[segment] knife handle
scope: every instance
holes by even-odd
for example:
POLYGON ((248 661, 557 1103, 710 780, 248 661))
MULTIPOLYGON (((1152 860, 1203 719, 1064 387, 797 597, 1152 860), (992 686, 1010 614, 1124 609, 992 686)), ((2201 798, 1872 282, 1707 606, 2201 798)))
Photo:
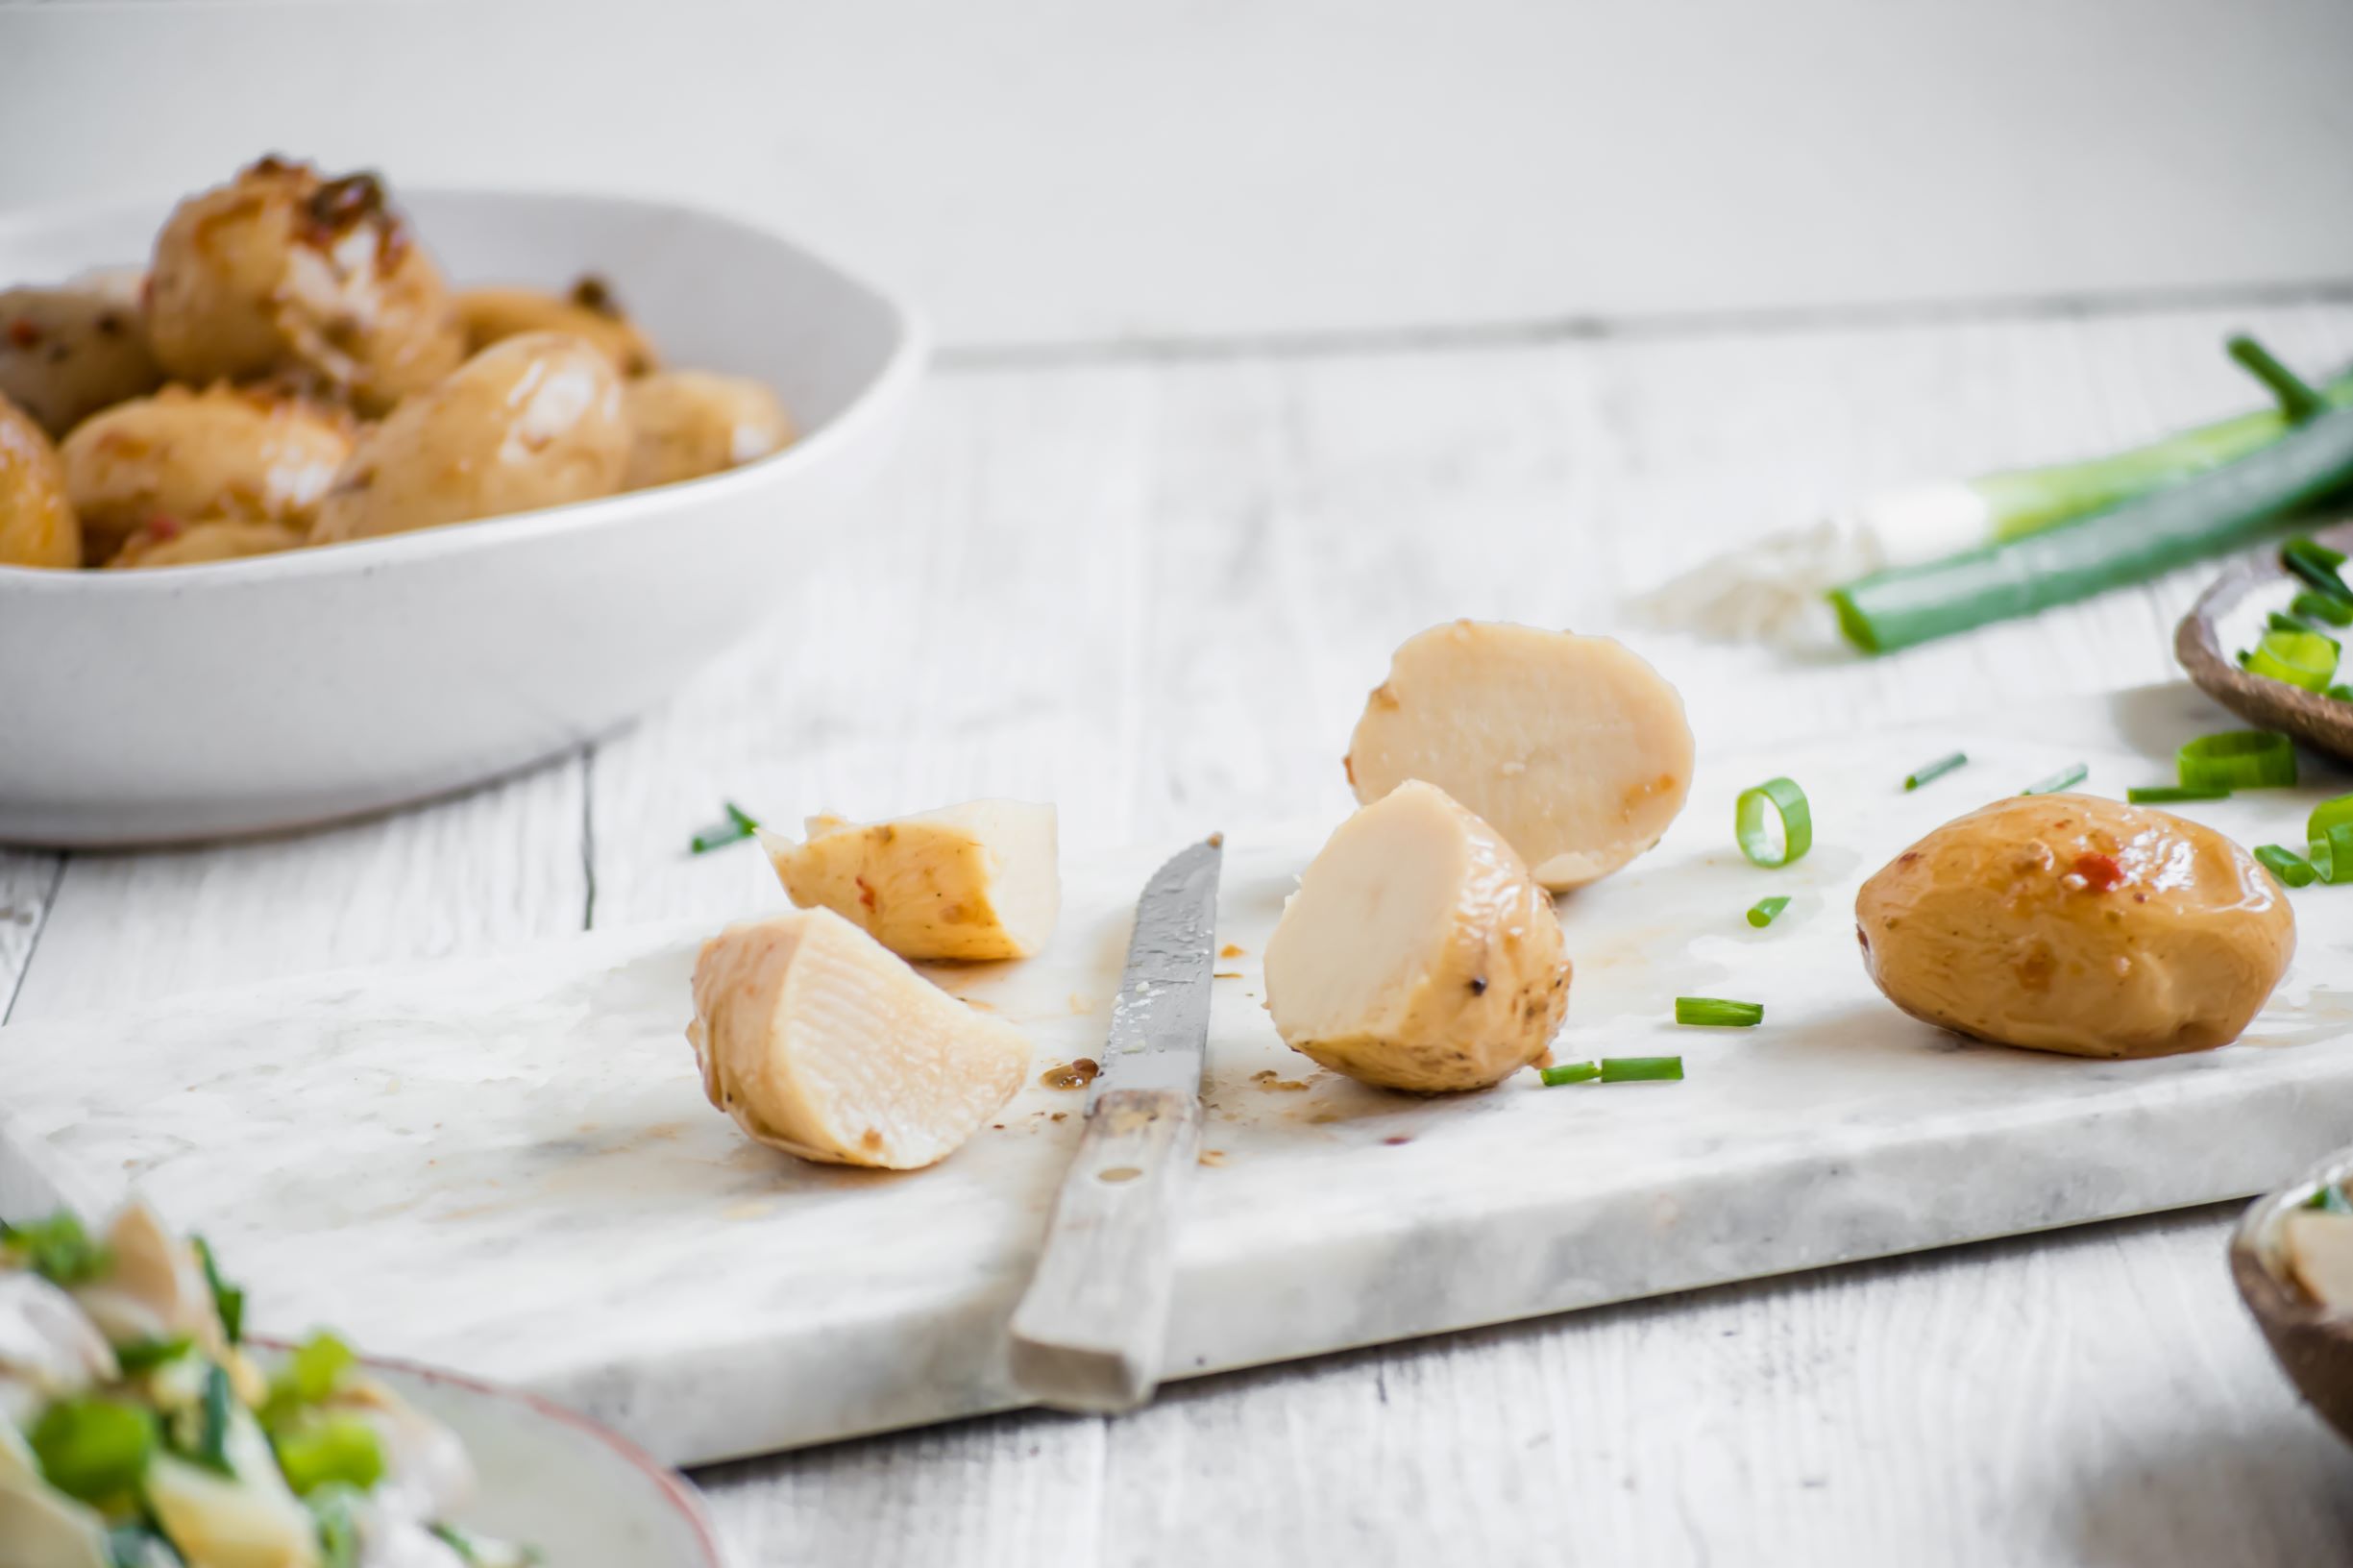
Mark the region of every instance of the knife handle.
POLYGON ((1040 1403, 1078 1413, 1111 1414, 1134 1409, 1151 1398, 1159 1381, 1171 1298, 1175 1218, 1182 1188, 1197 1159, 1202 1116, 1198 1096, 1171 1090, 1112 1090, 1103 1094, 1088 1117, 1078 1151, 1061 1188, 1035 1275, 1011 1320, 1011 1369, 1017 1387, 1040 1403))

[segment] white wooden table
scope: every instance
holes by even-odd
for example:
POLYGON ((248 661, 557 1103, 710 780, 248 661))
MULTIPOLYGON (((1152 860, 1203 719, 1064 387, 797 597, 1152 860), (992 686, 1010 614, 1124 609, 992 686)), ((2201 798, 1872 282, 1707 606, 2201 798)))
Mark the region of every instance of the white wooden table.
MULTIPOLYGON (((533 774, 396 817, 297 838, 161 854, 0 854, 0 996, 26 1021, 316 968, 475 950, 579 929, 700 912, 716 919, 774 897, 757 856, 680 853, 723 794, 782 819, 825 806, 870 815, 998 792, 1058 799, 1071 844, 1163 838, 1345 805, 1337 757, 1362 695, 1403 634, 1458 614, 1609 629, 1619 597, 1720 544, 1881 484, 2102 448, 2251 401, 2217 343, 2243 324, 2313 367, 2353 358, 2353 301, 2322 300, 2090 315, 2046 312, 1599 335, 1532 331, 1127 353, 968 355, 944 365, 897 467, 855 526, 817 541, 761 637, 633 729, 533 774)), ((1124 1422, 1018 1414, 722 1468, 702 1477, 743 1564, 1777 1563, 2304 1565, 2353 1559, 2353 1458, 2292 1401, 2233 1297, 2221 1259, 2228 1206, 1705 1292, 1184 1384, 1124 1422)), ((1880 662, 1805 661, 1647 637, 1711 744, 1750 744, 1813 728, 2167 678, 2169 631, 2198 576, 1880 662)))

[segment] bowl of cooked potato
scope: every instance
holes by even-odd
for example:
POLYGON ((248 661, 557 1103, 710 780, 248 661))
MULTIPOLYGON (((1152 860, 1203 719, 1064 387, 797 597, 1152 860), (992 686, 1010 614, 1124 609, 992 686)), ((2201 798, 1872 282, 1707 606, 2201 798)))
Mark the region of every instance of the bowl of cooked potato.
POLYGON ((380 179, 268 158, 188 198, 0 216, 0 841, 51 845, 119 845, 268 831, 330 821, 451 792, 576 747, 630 719, 774 610, 774 583, 841 527, 920 376, 922 331, 903 305, 779 236, 723 216, 653 201, 521 192, 388 189, 380 179))

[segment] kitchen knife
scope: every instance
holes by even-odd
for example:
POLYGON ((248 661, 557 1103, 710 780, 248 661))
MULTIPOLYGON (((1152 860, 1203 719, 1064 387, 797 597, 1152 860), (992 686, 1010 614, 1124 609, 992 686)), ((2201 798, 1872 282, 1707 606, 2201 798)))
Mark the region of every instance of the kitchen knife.
POLYGON ((1199 1092, 1209 1021, 1222 835, 1213 835, 1174 857, 1150 879, 1142 894, 1098 1073, 1090 1087, 1083 1138, 1058 1196, 1038 1268, 1011 1321, 1011 1367, 1017 1386, 1040 1403, 1075 1411, 1116 1414, 1148 1401, 1159 1382, 1172 1286, 1174 1217, 1184 1184, 1197 1159, 1201 1122, 1199 1092))

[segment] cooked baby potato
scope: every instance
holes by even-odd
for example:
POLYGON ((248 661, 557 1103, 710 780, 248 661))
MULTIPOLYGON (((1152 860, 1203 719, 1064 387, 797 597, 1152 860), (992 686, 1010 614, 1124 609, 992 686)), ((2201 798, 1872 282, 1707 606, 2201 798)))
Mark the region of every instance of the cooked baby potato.
POLYGON ((1609 874, 1654 845, 1683 806, 1693 772, 1694 744, 1679 694, 1651 666, 1615 640, 1510 625, 1458 621, 1419 633, 1396 649, 1388 677, 1371 693, 1344 763, 1360 802, 1374 802, 1409 778, 1434 783, 1500 833, 1547 889, 1572 889, 1609 874))
POLYGON ((2281 1241, 2292 1279, 2307 1296, 2322 1305, 2339 1308, 2353 1308, 2353 1215, 2322 1211, 2299 1210, 2289 1213, 2282 1221, 2281 1241))
POLYGON ((2083 1056, 2131 1058, 2212 1048, 2236 1040, 2277 985, 2294 950, 2294 919, 2277 884, 2243 848, 2211 828, 2161 812, 2080 795, 2061 794, 2004 799, 1942 826, 1901 853, 1862 886, 1855 911, 1866 968, 1892 1002, 1918 1018, 1989 1041, 2083 1056))
POLYGON ((1541 1056, 1565 1017, 1572 969, 1552 903, 1508 843, 1434 784, 1408 780, 1348 819, 1309 865, 1263 955, 1267 1005, 1283 1040, 1318 1063, 1373 1085, 1418 1091, 1468 1090, 1492 1084, 1541 1056))
POLYGON ((149 331, 156 357, 174 379, 201 384, 217 380, 251 380, 291 371, 312 376, 346 394, 364 412, 376 413, 439 380, 464 358, 464 337, 440 272, 371 173, 328 180, 307 165, 265 157, 224 185, 182 201, 159 235, 149 280, 149 331))
POLYGON ((567 297, 533 288, 490 286, 462 290, 456 295, 455 306, 470 355, 499 341, 529 331, 555 331, 582 337, 607 355, 624 376, 639 377, 655 370, 657 361, 650 343, 623 310, 604 282, 592 275, 577 280, 567 297))
POLYGON ((306 532, 294 526, 266 522, 212 521, 184 526, 170 518, 159 518, 129 537, 105 566, 109 569, 147 569, 202 564, 277 553, 300 548, 307 542, 306 532))
POLYGON ((60 455, 39 424, 7 398, 0 395, 0 565, 68 569, 81 564, 82 549, 64 466, 60 455))
POLYGON ((1017 1032, 936 988, 860 929, 830 911, 817 908, 734 925, 703 945, 693 977, 696 1018, 688 1029, 709 1099, 759 1141, 813 1161, 902 1169, 929 1165, 948 1155, 1016 1092, 1027 1073, 1028 1043, 1017 1032))
POLYGON ((80 421, 103 407, 151 392, 162 378, 148 346, 143 312, 102 282, 0 289, 0 392, 37 421, 52 438, 61 439, 80 421))
POLYGON ((670 371, 648 376, 629 384, 625 396, 634 437, 624 488, 633 490, 703 477, 747 463, 779 450, 794 440, 795 431, 780 403, 767 386, 746 378, 696 371, 670 371))
POLYGON ((175 385, 98 413, 77 427, 61 447, 69 493, 82 525, 84 561, 96 566, 112 559, 128 538, 160 518, 169 526, 209 520, 272 523, 300 529, 324 499, 354 449, 351 424, 343 414, 263 389, 215 386, 199 393, 175 385))
POLYGON ((1055 809, 1050 805, 992 798, 862 826, 831 815, 807 819, 805 842, 797 845, 764 830, 761 836, 778 878, 797 906, 827 908, 861 927, 894 952, 908 959, 999 960, 1029 956, 1042 949, 1053 930, 1060 904, 1055 809))
POLYGON ((607 358, 579 337, 543 332, 511 337, 483 350, 438 385, 404 402, 362 439, 321 506, 311 536, 314 544, 360 539, 593 499, 616 492, 630 452, 620 376, 607 358))

